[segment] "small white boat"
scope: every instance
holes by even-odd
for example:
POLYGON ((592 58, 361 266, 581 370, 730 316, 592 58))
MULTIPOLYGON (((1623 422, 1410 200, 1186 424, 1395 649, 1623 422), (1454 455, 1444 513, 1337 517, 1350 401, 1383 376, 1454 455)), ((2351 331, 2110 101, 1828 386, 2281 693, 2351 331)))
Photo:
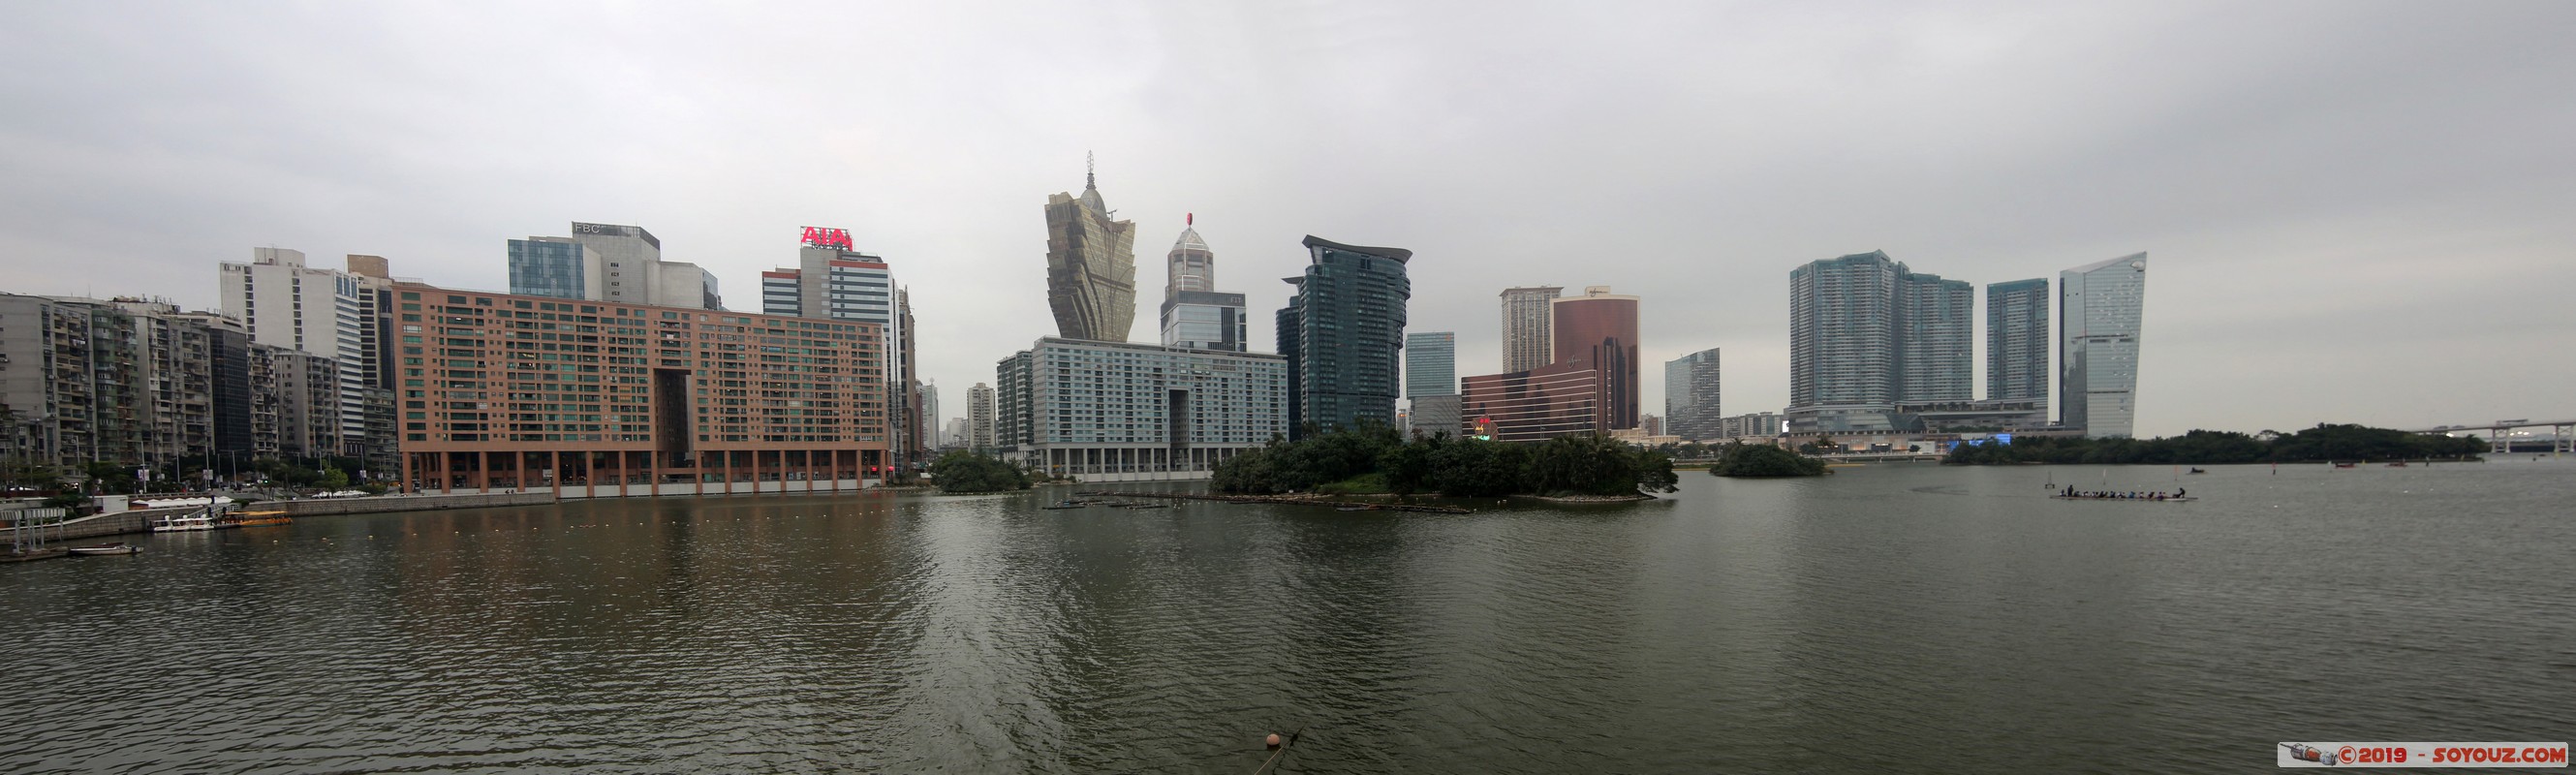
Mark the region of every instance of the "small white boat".
POLYGON ((193 514, 164 516, 155 521, 150 528, 154 532, 212 531, 222 526, 208 512, 198 512, 193 514))
POLYGON ((206 497, 144 498, 129 501, 129 508, 136 509, 172 508, 181 507, 227 506, 235 502, 233 498, 222 496, 206 497))
POLYGON ((100 545, 80 547, 73 547, 68 550, 72 555, 81 556, 98 556, 139 554, 141 547, 121 542, 100 545))

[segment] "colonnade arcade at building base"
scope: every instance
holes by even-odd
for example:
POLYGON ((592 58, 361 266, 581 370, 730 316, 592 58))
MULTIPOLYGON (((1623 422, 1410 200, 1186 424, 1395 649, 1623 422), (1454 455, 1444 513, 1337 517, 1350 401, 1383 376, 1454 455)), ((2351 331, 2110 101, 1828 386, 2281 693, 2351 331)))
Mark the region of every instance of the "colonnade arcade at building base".
POLYGON ((701 450, 692 461, 653 451, 417 452, 404 454, 406 492, 441 494, 550 490, 563 498, 855 491, 878 483, 889 469, 882 450, 866 449, 701 450))

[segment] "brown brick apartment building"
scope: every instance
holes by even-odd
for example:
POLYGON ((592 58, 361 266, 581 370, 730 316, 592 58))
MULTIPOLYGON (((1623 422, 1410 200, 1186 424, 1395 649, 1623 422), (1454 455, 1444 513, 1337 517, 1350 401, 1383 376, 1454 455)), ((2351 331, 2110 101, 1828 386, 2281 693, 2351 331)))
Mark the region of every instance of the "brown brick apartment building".
POLYGON ((856 489, 890 467, 884 328, 877 324, 455 290, 404 282, 392 288, 405 490, 447 492, 549 488, 566 498, 856 489))

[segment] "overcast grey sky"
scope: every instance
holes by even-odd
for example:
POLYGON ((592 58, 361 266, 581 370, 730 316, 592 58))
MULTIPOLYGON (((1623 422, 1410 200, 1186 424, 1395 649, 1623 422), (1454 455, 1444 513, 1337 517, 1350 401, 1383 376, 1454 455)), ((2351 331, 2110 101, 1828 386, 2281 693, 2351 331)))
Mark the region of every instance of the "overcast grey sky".
POLYGON ((1303 260, 1300 236, 1413 249, 1411 331, 1456 330, 1462 375, 1498 371, 1496 293, 1511 285, 1606 285, 1643 296, 1646 406, 1659 410, 1662 361, 1723 346, 1726 412, 1777 410, 1786 402, 1786 277, 1800 262, 1881 248, 1916 270, 1969 281, 1982 287, 2142 250, 2151 253, 2138 432, 2300 427, 2327 420, 2409 425, 2576 413, 2576 45, 2576 3, 1675 3, 1663 5, 1311 2, 765 4, 713 13, 670 4, 40 3, 0 1, 0 292, 164 296, 194 308, 214 305, 216 262, 246 260, 252 245, 292 247, 333 268, 347 252, 388 255, 398 274, 456 287, 506 289, 505 239, 564 233, 570 220, 641 224, 664 240, 665 255, 716 271, 732 308, 757 310, 757 271, 793 262, 798 226, 844 226, 913 289, 923 361, 952 416, 997 359, 1054 330, 1043 292, 1046 194, 1081 188, 1084 152, 1097 152, 1104 197, 1140 230, 1138 340, 1152 340, 1165 253, 1191 211, 1217 254, 1219 289, 1249 294, 1259 343, 1303 260))

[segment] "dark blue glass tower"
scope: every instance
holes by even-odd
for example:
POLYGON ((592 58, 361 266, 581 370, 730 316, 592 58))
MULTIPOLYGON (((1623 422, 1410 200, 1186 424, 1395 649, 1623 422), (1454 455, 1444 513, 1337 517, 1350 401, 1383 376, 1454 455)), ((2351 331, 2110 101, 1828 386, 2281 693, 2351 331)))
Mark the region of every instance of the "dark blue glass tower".
POLYGON ((1344 245, 1309 235, 1303 241, 1312 259, 1303 276, 1286 280, 1298 289, 1277 316, 1280 352, 1289 359, 1289 425, 1294 436, 1310 423, 1320 430, 1349 426, 1365 419, 1393 426, 1400 387, 1399 355, 1402 349, 1410 287, 1405 267, 1412 253, 1406 249, 1344 245))

